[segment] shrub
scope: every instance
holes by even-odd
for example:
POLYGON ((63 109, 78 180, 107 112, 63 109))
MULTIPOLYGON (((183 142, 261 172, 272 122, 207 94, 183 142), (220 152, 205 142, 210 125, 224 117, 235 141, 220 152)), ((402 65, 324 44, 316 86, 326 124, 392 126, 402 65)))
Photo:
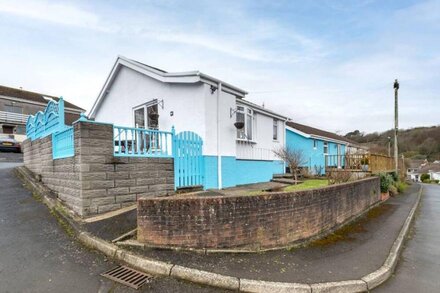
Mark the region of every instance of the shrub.
POLYGON ((400 181, 395 183, 395 187, 396 187, 398 192, 400 193, 405 191, 408 186, 407 185, 405 182, 400 181))
POLYGON ((390 174, 395 182, 398 182, 399 181, 399 177, 398 173, 394 171, 395 172, 391 172, 390 174))
POLYGON ((425 183, 429 183, 430 182, 426 182, 424 181, 430 180, 430 175, 426 173, 423 173, 422 175, 421 173, 420 180, 425 183))
POLYGON ((379 173, 380 180, 380 184, 381 192, 383 193, 388 192, 390 187, 393 183, 394 182, 393 178, 390 174, 386 173, 379 173))
POLYGON ((440 180, 436 180, 438 179, 434 180, 431 180, 431 183, 434 183, 439 184, 440 180))
POLYGON ((336 184, 338 184, 350 181, 350 180, 352 176, 351 172, 346 170, 340 169, 332 169, 326 172, 328 180, 329 185, 336 184))
POLYGON ((315 176, 320 176, 322 175, 323 167, 322 165, 314 165, 314 172, 315 176))
POLYGON ((398 194, 398 190, 394 185, 390 185, 389 188, 389 192, 391 196, 394 196, 398 194))

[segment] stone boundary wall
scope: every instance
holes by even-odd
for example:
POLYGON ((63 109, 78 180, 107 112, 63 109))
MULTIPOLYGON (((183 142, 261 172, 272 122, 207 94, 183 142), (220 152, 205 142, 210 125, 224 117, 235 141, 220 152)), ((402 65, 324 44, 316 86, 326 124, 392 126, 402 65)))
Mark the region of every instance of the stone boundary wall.
POLYGON ((154 246, 165 247, 176 247, 205 249, 218 249, 239 248, 255 250, 282 247, 331 231, 340 225, 358 216, 381 200, 379 177, 373 177, 353 182, 318 189, 295 192, 283 192, 250 196, 233 196, 227 197, 215 196, 191 197, 143 198, 138 201, 138 241, 154 246))
POLYGON ((49 188, 57 193, 59 199, 70 209, 80 216, 86 216, 105 212, 134 204, 138 198, 164 196, 174 193, 174 181, 173 160, 168 158, 131 158, 113 157, 113 126, 109 124, 103 124, 81 121, 74 124, 75 153, 74 157, 52 160, 52 140, 50 136, 32 141, 28 139, 23 142, 24 163, 26 167, 36 175, 41 177, 41 181, 49 188))

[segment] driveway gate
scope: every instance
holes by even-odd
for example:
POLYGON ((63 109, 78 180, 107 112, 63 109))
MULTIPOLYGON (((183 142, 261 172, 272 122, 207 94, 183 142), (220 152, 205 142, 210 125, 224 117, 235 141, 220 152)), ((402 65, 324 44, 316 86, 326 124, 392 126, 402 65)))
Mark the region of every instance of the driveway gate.
POLYGON ((194 187, 203 186, 204 174, 202 150, 203 141, 200 136, 193 132, 189 131, 184 131, 174 136, 173 146, 174 150, 174 164, 175 184, 175 188, 194 187))

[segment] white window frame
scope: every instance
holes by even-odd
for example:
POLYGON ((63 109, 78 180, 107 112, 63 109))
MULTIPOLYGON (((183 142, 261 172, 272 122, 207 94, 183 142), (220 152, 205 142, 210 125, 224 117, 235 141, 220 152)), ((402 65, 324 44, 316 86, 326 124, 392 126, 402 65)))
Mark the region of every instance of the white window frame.
MULTIPOLYGON (((132 120, 133 120, 132 124, 136 129, 135 111, 142 108, 144 109, 144 128, 146 129, 150 129, 148 126, 148 108, 155 105, 158 105, 158 103, 157 99, 155 99, 148 102, 138 106, 132 108, 132 120)), ((159 105, 158 107, 158 112, 159 110, 159 105)), ((158 127, 159 129, 159 124, 158 127)))
POLYGON ((237 129, 236 140, 241 141, 248 141, 252 142, 254 141, 255 133, 254 112, 255 111, 251 108, 243 105, 237 105, 236 108, 236 116, 239 112, 240 113, 244 115, 244 126, 242 130, 237 129), (248 133, 248 116, 252 117, 251 118, 251 138, 249 138, 248 133), (245 137, 239 137, 239 132, 243 132, 245 137), (239 111, 239 107, 244 109, 239 111))
POLYGON ((317 146, 318 144, 316 139, 314 139, 313 142, 313 149, 316 150, 317 148, 317 146))
POLYGON ((277 142, 279 139, 279 120, 275 118, 273 118, 273 126, 272 128, 273 132, 272 136, 274 142, 275 141, 277 142))
POLYGON ((329 149, 328 144, 328 142, 324 142, 323 147, 323 152, 324 154, 328 154, 329 149))

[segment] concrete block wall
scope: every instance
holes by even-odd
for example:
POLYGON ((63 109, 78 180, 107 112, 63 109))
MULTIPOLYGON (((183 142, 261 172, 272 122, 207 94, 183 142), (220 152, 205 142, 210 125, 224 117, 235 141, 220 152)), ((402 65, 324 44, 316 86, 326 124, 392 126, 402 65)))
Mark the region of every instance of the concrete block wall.
POLYGON ((51 136, 33 141, 26 140, 23 145, 25 166, 36 174, 41 175, 42 181, 51 189, 57 192, 59 199, 63 201, 65 205, 79 215, 84 216, 102 213, 133 204, 138 198, 145 197, 165 196, 174 193, 174 179, 173 160, 168 158, 119 158, 113 156, 113 126, 109 124, 100 124, 92 122, 78 122, 74 124, 75 157, 52 160, 52 147, 51 136))
POLYGON ((27 168, 35 174, 40 176, 43 183, 57 194, 59 199, 70 209, 77 214, 82 215, 80 198, 81 188, 79 172, 75 169, 75 158, 68 158, 53 160, 52 157, 52 140, 50 135, 44 138, 31 141, 28 139, 23 142, 24 163, 27 168))
POLYGON ((138 240, 153 246, 166 247, 174 247, 219 249, 238 248, 254 249, 282 247, 331 231, 340 225, 358 216, 381 200, 379 178, 374 177, 353 182, 331 186, 319 189, 296 192, 282 192, 252 196, 235 196, 223 197, 219 196, 150 198, 140 199, 138 203, 138 240))

